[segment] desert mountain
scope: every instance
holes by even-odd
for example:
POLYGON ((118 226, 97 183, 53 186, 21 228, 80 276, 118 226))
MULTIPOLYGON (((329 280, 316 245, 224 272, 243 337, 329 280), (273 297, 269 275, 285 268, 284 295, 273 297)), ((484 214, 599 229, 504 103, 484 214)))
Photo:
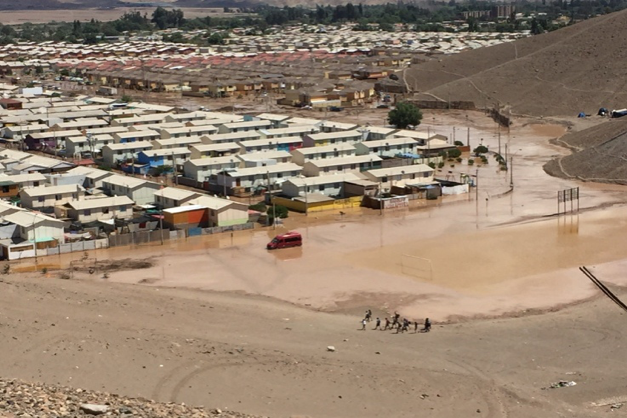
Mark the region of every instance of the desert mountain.
POLYGON ((463 100, 474 101, 477 106, 510 105, 513 114, 540 116, 573 116, 580 112, 595 113, 600 107, 613 108, 627 108, 627 50, 622 43, 624 29, 627 25, 627 10, 591 19, 553 32, 495 46, 465 52, 418 65, 408 70, 405 75, 407 83, 425 98, 437 98, 443 100, 463 100))

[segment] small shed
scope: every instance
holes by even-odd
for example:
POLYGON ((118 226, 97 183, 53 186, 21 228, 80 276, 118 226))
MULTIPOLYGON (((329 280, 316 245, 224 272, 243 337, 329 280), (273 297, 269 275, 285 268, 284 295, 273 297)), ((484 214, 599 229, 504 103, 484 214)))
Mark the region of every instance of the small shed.
POLYGON ((179 207, 171 208, 163 210, 164 224, 175 229, 186 229, 202 227, 208 227, 208 210, 206 206, 198 205, 188 205, 179 207))

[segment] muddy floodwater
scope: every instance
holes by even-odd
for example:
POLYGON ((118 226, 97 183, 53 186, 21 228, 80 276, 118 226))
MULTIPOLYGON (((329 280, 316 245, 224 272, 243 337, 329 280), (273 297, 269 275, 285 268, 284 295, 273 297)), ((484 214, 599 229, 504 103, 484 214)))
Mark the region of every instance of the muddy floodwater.
MULTIPOLYGON (((466 173, 478 178, 479 187, 464 195, 448 197, 438 201, 417 201, 409 208, 382 213, 364 208, 308 215, 293 214, 277 229, 259 227, 254 230, 200 237, 139 247, 99 250, 88 255, 99 260, 137 258, 151 259, 151 267, 131 270, 110 270, 106 280, 160 287, 179 287, 247 293, 266 296, 329 311, 351 311, 370 306, 390 310, 398 310, 409 317, 429 316, 440 321, 479 316, 493 316, 569 304, 586 299, 593 294, 593 287, 577 269, 580 265, 597 266, 605 273, 604 280, 619 281, 619 269, 613 266, 624 258, 623 238, 627 232, 623 190, 620 186, 588 184, 550 177, 540 168, 547 160, 567 151, 549 144, 548 140, 564 133, 564 126, 532 124, 516 127, 508 133, 495 128, 491 120, 475 114, 469 123, 471 129, 458 127, 455 132, 473 145, 483 144, 509 157, 508 171, 500 170, 494 160, 482 166, 469 167, 466 162, 450 163, 438 172, 436 177, 455 179, 466 173), (304 247, 267 252, 265 246, 276 234, 295 229, 303 235, 304 247), (557 216, 557 191, 580 186, 579 211, 557 216)), ((428 128, 452 136, 454 120, 441 117, 428 128)), ((37 261, 65 267, 83 254, 77 253, 37 261)), ((100 272, 90 275, 80 271, 77 276, 99 280, 100 272)), ((29 263, 20 264, 16 268, 28 268, 29 263)))

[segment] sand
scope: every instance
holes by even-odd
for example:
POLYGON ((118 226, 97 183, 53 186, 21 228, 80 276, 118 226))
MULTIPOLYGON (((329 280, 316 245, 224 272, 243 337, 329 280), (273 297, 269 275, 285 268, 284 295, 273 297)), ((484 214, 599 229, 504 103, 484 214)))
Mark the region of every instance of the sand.
MULTIPOLYGON (((625 296, 624 238, 627 227, 623 187, 551 178, 541 168, 550 158, 568 153, 548 140, 567 132, 565 127, 518 121, 509 135, 501 131, 501 145, 514 157, 514 191, 510 191, 511 174, 498 170, 493 161, 484 167, 448 166, 440 175, 458 177, 461 172, 479 174, 479 192, 434 202, 420 202, 409 209, 384 213, 363 209, 305 215, 292 214, 283 227, 192 238, 163 245, 98 250, 90 255, 100 260, 146 259, 153 267, 111 271, 107 280, 100 274, 77 273, 69 280, 59 280, 59 273, 18 273, 33 267, 33 260, 12 263, 13 273, 0 277, 0 350, 0 367, 6 377, 49 382, 150 398, 276 417, 448 417, 473 416, 504 417, 592 417, 610 412, 610 404, 626 398, 621 367, 625 342, 622 311, 595 288, 576 267, 586 264, 621 297, 625 296), (389 331, 358 331, 365 309, 372 309, 376 318, 395 311, 421 323, 428 315, 434 322, 433 332, 398 335, 389 331), (556 216, 556 191, 570 187, 581 187, 581 209, 578 215, 556 216), (276 234, 291 228, 304 235, 303 248, 267 252, 264 245, 276 234), (541 390, 558 380, 577 381, 575 387, 541 390)), ((471 143, 498 147, 498 129, 482 114, 470 113, 471 143)), ((466 120, 464 113, 432 114, 424 119, 430 130, 446 131, 466 120)), ((81 253, 39 259, 37 266, 66 266, 81 253)))

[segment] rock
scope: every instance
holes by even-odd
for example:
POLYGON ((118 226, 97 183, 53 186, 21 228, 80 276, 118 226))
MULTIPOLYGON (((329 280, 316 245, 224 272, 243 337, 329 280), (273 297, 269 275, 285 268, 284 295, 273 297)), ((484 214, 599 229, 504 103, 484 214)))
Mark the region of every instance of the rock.
POLYGON ((105 405, 89 404, 81 404, 80 407, 81 411, 85 412, 86 414, 93 415, 100 415, 105 413, 109 411, 109 407, 105 405))
POLYGON ((336 350, 334 346, 327 346, 327 351, 331 352, 335 352, 336 350))

